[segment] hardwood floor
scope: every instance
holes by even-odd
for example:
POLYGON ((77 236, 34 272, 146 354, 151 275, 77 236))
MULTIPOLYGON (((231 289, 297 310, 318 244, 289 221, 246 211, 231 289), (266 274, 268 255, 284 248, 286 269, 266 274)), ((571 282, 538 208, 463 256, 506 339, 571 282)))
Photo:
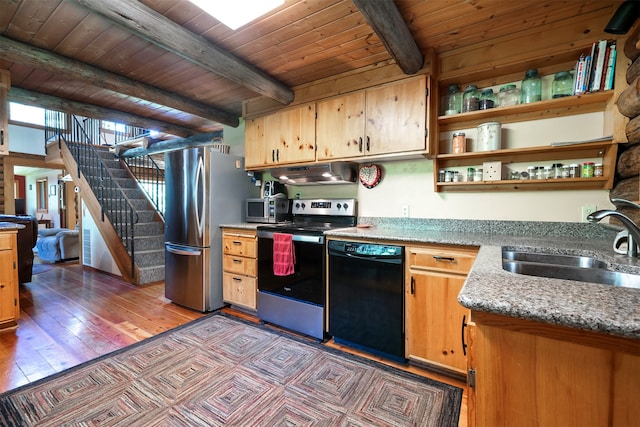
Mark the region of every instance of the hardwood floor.
MULTIPOLYGON (((134 286, 115 277, 81 266, 77 263, 56 264, 49 270, 33 276, 32 282, 20 285, 21 316, 17 328, 0 331, 0 393, 42 378, 202 317, 203 314, 172 304, 164 296, 164 283, 141 286, 134 286)), ((459 427, 467 427, 467 388, 464 382, 446 377, 418 367, 404 365, 377 358, 380 361, 440 381, 460 387, 464 390, 459 427)), ((258 322, 254 316, 231 309, 226 309, 227 313, 258 322)), ((366 356, 362 353, 329 341, 325 344, 366 356)))

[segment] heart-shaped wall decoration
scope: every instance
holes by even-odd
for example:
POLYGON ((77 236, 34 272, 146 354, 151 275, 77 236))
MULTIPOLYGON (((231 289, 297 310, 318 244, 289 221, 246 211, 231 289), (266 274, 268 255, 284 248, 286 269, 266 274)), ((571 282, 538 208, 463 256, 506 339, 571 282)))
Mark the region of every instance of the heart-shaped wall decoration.
POLYGON ((376 186, 380 182, 382 175, 381 167, 376 164, 370 164, 361 166, 359 172, 359 178, 361 183, 367 188, 372 188, 376 186))

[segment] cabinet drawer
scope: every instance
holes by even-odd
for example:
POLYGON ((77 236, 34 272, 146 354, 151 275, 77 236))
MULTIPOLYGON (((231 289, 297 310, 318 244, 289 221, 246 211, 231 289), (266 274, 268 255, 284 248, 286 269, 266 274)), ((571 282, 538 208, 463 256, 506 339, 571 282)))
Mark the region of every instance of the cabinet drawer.
POLYGON ((223 249, 225 254, 238 255, 255 258, 257 251, 257 246, 256 237, 245 235, 237 235, 225 234, 223 237, 223 249))
POLYGON ((254 258, 247 258, 238 256, 224 255, 223 258, 223 270, 231 273, 235 273, 255 277, 257 276, 257 260, 254 258))
POLYGON ((240 275, 236 275, 225 272, 223 275, 223 301, 236 305, 247 307, 256 310, 257 293, 256 280, 255 278, 240 275))
POLYGON ((475 259, 477 251, 475 248, 466 249, 436 248, 408 248, 408 263, 410 268, 422 270, 431 270, 447 272, 453 272, 465 274, 469 271, 475 259))
POLYGON ((12 233, 0 233, 0 250, 10 250, 14 247, 14 243, 16 234, 12 233))

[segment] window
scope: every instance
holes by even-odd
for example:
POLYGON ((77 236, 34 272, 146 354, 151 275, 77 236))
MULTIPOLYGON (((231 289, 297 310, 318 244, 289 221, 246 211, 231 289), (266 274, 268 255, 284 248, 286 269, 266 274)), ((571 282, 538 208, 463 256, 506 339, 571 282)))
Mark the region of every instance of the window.
POLYGON ((48 182, 46 178, 36 180, 36 208, 37 212, 42 213, 48 213, 48 182))
POLYGON ((39 107, 29 106, 13 102, 9 102, 9 107, 10 111, 9 120, 12 121, 25 123, 45 127, 45 109, 39 107))
POLYGON ((121 132, 125 132, 126 130, 126 125, 122 123, 118 123, 110 121, 106 121, 102 120, 101 123, 101 128, 107 130, 121 132))

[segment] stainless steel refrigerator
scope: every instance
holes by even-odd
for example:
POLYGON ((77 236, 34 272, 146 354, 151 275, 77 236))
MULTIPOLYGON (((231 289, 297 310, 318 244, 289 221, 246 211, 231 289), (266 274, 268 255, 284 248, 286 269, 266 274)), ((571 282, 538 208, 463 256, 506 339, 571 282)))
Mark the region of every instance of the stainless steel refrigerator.
POLYGON ((212 311, 223 306, 222 293, 222 249, 220 224, 240 223, 243 218, 243 203, 246 198, 256 197, 259 191, 251 182, 244 169, 243 158, 213 151, 210 147, 196 147, 165 153, 165 296, 174 303, 203 312, 212 311))

